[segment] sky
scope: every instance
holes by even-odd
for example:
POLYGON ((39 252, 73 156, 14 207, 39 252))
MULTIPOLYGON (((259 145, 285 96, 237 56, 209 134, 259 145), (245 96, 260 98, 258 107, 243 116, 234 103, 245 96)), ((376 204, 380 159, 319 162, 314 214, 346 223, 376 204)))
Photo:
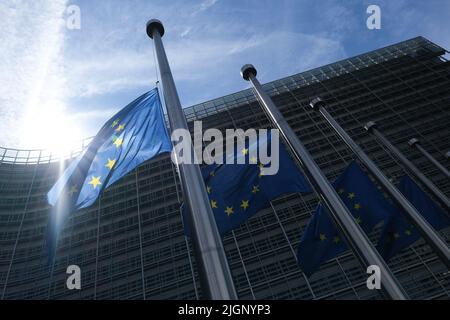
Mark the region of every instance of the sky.
POLYGON ((375 1, 353 0, 271 0, 161 0, 101 0, 74 1, 62 0, 2 0, 0 4, 0 119, 2 126, 0 146, 27 149, 48 148, 56 150, 74 147, 81 139, 95 135, 103 123, 135 98, 154 87, 157 77, 152 41, 145 32, 146 22, 152 18, 160 19, 165 27, 164 43, 182 105, 186 107, 247 88, 250 84, 239 77, 242 64, 251 63, 257 67, 259 80, 264 83, 421 35, 450 50, 450 0, 397 0, 375 1), (369 5, 379 5, 381 12, 381 30, 369 30, 365 24, 369 15, 366 11, 369 5), (74 15, 73 6, 80 9, 80 29, 67 27, 74 15))

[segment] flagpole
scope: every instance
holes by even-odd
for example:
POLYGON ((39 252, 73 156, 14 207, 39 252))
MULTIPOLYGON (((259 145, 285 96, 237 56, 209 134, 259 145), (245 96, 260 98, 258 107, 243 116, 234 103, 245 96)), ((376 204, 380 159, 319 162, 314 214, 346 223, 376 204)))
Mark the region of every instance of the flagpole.
POLYGON ((262 106, 270 118, 273 123, 281 133, 290 149, 295 156, 302 169, 316 192, 331 214, 336 226, 340 229, 350 247, 363 266, 376 265, 380 268, 382 278, 382 288, 387 296, 391 299, 398 300, 402 300, 409 299, 395 278, 387 265, 375 249, 365 234, 356 222, 347 208, 311 156, 268 95, 267 95, 256 77, 257 71, 253 65, 248 64, 241 67, 241 75, 244 80, 250 81, 262 106))
MULTIPOLYGON (((221 239, 210 204, 199 166, 198 164, 187 164, 177 161, 177 165, 181 182, 184 201, 189 207, 191 233, 193 240, 196 262, 199 267, 199 275, 204 295, 207 299, 220 300, 237 300, 237 295, 221 239)), ((147 22, 146 30, 149 37, 154 40, 155 51, 159 68, 165 102, 172 132, 177 129, 188 130, 186 119, 182 108, 161 38, 164 34, 164 26, 158 19, 152 19, 147 22)), ((193 150, 191 139, 191 150, 193 150)), ((191 155, 195 157, 194 151, 191 155)))
POLYGON ((376 123, 370 120, 364 127, 366 131, 374 135, 383 145, 387 147, 390 152, 400 161, 410 174, 414 176, 425 186, 428 191, 432 193, 445 209, 446 208, 448 212, 450 209, 450 201, 429 179, 410 161, 377 129, 376 123))
POLYGON ((429 153, 421 146, 420 142, 417 138, 413 138, 408 141, 408 144, 413 148, 415 148, 423 155, 438 169, 448 178, 450 178, 450 171, 448 170, 438 161, 429 153))
POLYGON ((410 203, 403 195, 378 168, 375 164, 353 140, 345 131, 328 112, 325 108, 326 104, 319 98, 315 98, 310 104, 312 108, 320 113, 327 121, 369 171, 386 191, 403 210, 408 218, 440 257, 447 267, 450 267, 450 251, 446 244, 429 224, 415 208, 410 203))

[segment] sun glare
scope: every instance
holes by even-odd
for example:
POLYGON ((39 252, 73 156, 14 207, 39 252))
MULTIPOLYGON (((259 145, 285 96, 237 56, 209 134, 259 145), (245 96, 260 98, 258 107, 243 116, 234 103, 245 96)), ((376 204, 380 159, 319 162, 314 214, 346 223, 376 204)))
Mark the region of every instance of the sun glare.
POLYGON ((50 152, 57 157, 66 157, 70 155, 70 152, 76 148, 80 148, 83 137, 79 129, 66 113, 65 108, 54 105, 40 108, 31 108, 26 114, 22 123, 21 145, 29 149, 44 149, 50 152))

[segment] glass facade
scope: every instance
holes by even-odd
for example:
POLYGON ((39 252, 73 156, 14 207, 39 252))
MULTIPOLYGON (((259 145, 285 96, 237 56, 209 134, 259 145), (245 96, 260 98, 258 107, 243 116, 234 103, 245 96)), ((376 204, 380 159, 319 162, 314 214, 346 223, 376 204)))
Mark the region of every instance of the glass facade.
MULTIPOLYGON (((45 195, 58 177, 60 165, 59 158, 41 150, 19 150, 0 148, 0 293, 2 299, 194 299, 202 297, 195 261, 190 240, 184 236, 180 208, 182 197, 176 171, 168 155, 162 155, 142 165, 105 191, 93 206, 75 213, 66 222, 58 247, 56 263, 53 268, 48 265, 44 239, 49 211, 45 195), (67 290, 66 285, 66 267, 74 263, 82 269, 81 290, 67 290)), ((444 155, 450 148, 450 64, 445 58, 446 51, 421 36, 394 45, 265 84, 265 88, 330 181, 334 180, 352 158, 351 152, 321 117, 309 108, 309 100, 318 95, 329 104, 328 110, 394 183, 404 173, 397 161, 372 137, 361 128, 369 120, 376 121, 381 131, 449 197, 450 181, 406 142, 416 136, 425 148, 438 160, 445 163, 444 155)), ((296 250, 301 235, 318 202, 316 195, 291 194, 278 199, 238 228, 222 237, 238 294, 241 299, 381 299, 380 294, 366 288, 366 274, 350 251, 327 262, 310 278, 306 278, 297 265, 296 250)), ((427 244, 421 240, 392 258, 389 265, 412 299, 450 299, 450 273, 427 244)), ((249 89, 186 108, 185 113, 192 128, 194 120, 203 120, 203 128, 271 128, 270 123, 249 89)), ((450 228, 441 232, 445 240, 450 241, 450 228)), ((66 157, 75 156, 83 147, 66 157)))

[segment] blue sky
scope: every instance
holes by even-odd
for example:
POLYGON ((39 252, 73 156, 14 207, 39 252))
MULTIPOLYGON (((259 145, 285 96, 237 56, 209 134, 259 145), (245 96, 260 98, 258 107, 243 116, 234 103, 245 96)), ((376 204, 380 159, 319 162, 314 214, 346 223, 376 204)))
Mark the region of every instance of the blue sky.
POLYGON ((258 68, 260 82, 266 82, 420 35, 424 36, 448 49, 450 45, 450 0, 422 1, 418 0, 372 1, 293 0, 289 1, 248 0, 136 1, 103 0, 73 1, 60 0, 6 1, 0 3, 0 71, 0 116, 4 129, 0 138, 0 146, 26 148, 57 147, 70 145, 71 141, 94 135, 102 124, 117 111, 139 95, 153 87, 156 80, 152 41, 145 34, 145 24, 149 18, 158 18, 165 24, 166 33, 163 39, 182 103, 185 107, 246 88, 249 84, 240 78, 239 71, 243 64, 252 63, 258 68), (381 7, 381 30, 370 30, 366 28, 367 8, 371 3, 381 7), (68 5, 77 5, 81 11, 81 30, 71 30, 65 27, 68 5))

